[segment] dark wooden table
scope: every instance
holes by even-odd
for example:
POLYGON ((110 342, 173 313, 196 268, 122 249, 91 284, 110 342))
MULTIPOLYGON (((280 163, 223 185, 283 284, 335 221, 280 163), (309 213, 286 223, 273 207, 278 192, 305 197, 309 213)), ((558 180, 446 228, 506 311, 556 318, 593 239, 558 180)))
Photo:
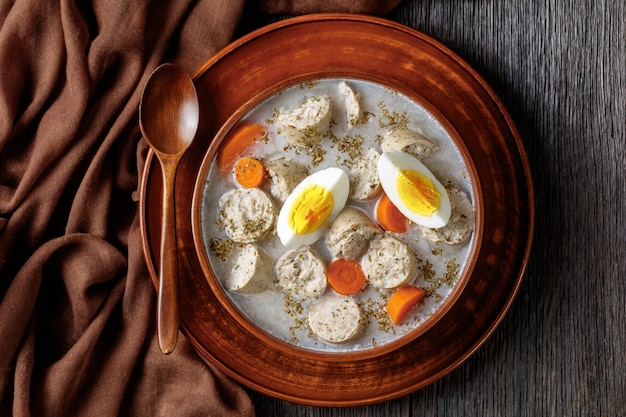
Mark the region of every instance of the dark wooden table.
POLYGON ((405 397, 375 406, 352 408, 320 408, 293 404, 251 392, 258 416, 322 416, 329 417, 394 416, 618 416, 626 414, 626 8, 622 0, 408 0, 387 17, 417 29, 445 44, 469 63, 496 91, 513 117, 527 149, 535 184, 537 218, 535 241, 527 274, 511 310, 486 344, 458 368, 434 384, 405 397))

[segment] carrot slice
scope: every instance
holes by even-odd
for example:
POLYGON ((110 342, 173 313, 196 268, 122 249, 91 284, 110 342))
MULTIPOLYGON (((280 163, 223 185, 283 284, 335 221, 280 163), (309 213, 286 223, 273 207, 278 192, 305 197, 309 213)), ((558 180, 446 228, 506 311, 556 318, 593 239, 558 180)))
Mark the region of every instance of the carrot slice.
POLYGON ((386 309, 389 315, 392 320, 396 325, 402 322, 424 296, 425 294, 425 290, 418 287, 407 285, 403 285, 389 298, 386 309))
POLYGON ((217 165, 223 174, 229 174, 235 162, 246 150, 249 147, 257 141, 261 140, 266 137, 266 131, 264 126, 259 124, 243 124, 236 127, 228 136, 221 145, 217 158, 217 165))
POLYGON ((389 231, 399 233, 406 233, 408 226, 408 220, 397 208, 391 201, 387 195, 383 193, 378 202, 376 208, 376 219, 382 227, 389 231))
POLYGON ((258 187, 262 183, 265 176, 265 169, 261 161, 251 157, 246 157, 239 159, 235 165, 234 172, 236 181, 242 186, 248 188, 253 188, 258 187))
POLYGON ((327 280, 329 285, 338 293, 342 295, 351 295, 355 294, 365 286, 366 278, 359 263, 353 260, 351 260, 340 258, 330 263, 327 268, 327 280))

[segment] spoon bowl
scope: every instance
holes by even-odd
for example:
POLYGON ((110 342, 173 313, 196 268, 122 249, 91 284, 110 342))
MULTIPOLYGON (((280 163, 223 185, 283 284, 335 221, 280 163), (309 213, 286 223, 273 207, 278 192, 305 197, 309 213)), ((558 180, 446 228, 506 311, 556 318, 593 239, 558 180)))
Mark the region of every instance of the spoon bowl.
POLYGON ((174 64, 163 64, 153 71, 144 89, 139 109, 139 125, 144 138, 152 149, 160 162, 163 179, 162 219, 159 267, 159 285, 157 303, 157 331, 159 346, 162 352, 167 354, 173 351, 176 344, 179 324, 177 247, 175 205, 175 181, 176 171, 181 158, 192 142, 197 130, 199 119, 199 106, 197 94, 192 80, 184 69, 174 64))

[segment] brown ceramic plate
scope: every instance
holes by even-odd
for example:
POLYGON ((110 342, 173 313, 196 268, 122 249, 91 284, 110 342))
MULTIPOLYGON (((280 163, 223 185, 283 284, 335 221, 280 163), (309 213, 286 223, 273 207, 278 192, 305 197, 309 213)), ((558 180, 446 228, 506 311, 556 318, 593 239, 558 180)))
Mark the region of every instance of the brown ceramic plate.
MULTIPOLYGON (((283 21, 263 28, 235 42, 208 61, 195 75, 202 115, 196 140, 181 162, 176 183, 176 193, 182 330, 203 358, 237 381, 262 393, 298 403, 327 406, 363 405, 396 398, 428 385, 457 367, 485 342, 502 319, 518 290, 529 256, 534 224, 534 202, 530 171, 520 138, 506 110, 485 82, 460 58, 432 39, 414 30, 390 21, 366 16, 328 14, 307 16, 283 21), (372 81, 419 98, 463 144, 476 169, 475 179, 482 193, 480 213, 481 230, 475 263, 462 291, 447 312, 424 333, 387 348, 360 353, 328 354, 296 348, 257 331, 243 322, 212 289, 205 277, 194 243, 192 228, 193 189, 210 142, 219 130, 230 123, 263 97, 297 83, 320 78, 350 78, 372 81)), ((158 162, 150 153, 141 183, 140 219, 145 254, 152 277, 156 282, 155 266, 159 251, 161 178, 158 162)))

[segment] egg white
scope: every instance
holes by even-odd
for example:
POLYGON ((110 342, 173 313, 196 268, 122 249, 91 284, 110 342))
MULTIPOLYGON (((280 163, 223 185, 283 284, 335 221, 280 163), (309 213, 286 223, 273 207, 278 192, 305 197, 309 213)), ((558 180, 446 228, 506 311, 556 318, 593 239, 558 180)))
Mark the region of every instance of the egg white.
POLYGON ((342 169, 333 167, 318 171, 308 176, 297 185, 288 197, 282 207, 278 216, 276 229, 278 237, 283 245, 288 248, 293 249, 303 246, 312 244, 322 237, 327 231, 332 222, 343 209, 347 200, 349 192, 349 177, 342 169), (322 187, 329 191, 333 197, 333 207, 330 215, 326 222, 318 228, 307 234, 298 234, 289 227, 288 217, 293 205, 297 200, 304 189, 312 185, 317 185, 322 187))
POLYGON ((448 194, 445 188, 429 169, 417 158, 403 151, 390 151, 382 153, 378 162, 377 171, 384 191, 392 202, 402 214, 412 221, 422 226, 433 228, 441 228, 447 224, 451 215, 451 206, 448 194), (434 185, 440 196, 440 205, 436 212, 429 216, 424 216, 409 209, 400 196, 398 190, 396 183, 397 175, 403 170, 414 170, 426 176, 434 185))

